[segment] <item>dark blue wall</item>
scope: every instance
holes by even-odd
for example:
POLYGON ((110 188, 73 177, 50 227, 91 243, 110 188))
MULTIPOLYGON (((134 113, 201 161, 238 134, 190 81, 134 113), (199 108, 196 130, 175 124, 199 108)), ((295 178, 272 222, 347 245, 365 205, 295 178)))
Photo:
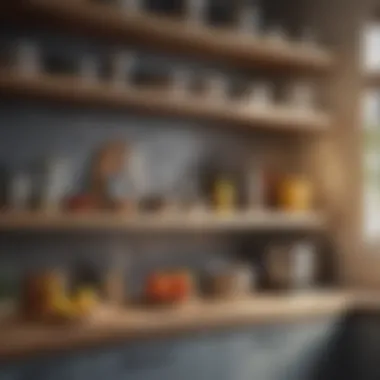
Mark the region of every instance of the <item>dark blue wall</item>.
MULTIPOLYGON (((230 163, 242 169, 246 164, 250 155, 254 153, 259 157, 268 157, 286 168, 298 161, 298 150, 290 143, 292 136, 280 136, 224 130, 217 125, 136 115, 129 111, 116 111, 88 108, 75 108, 44 102, 2 99, 0 103, 0 164, 10 172, 27 171, 46 157, 68 157, 72 168, 72 180, 68 188, 68 194, 74 193, 83 188, 91 156, 102 143, 115 140, 127 140, 132 146, 138 146, 146 158, 150 192, 162 194, 172 191, 180 179, 186 178, 194 167, 210 158, 230 163)), ((160 265, 187 266, 198 271, 205 267, 212 258, 216 256, 227 263, 235 252, 234 241, 227 236, 207 236, 200 234, 183 237, 158 237, 138 238, 134 236, 94 235, 69 236, 57 234, 53 236, 4 235, 0 235, 0 272, 10 272, 12 277, 16 278, 21 269, 58 265, 69 266, 80 257, 90 260, 100 267, 106 266, 109 253, 119 250, 130 252, 133 259, 129 260, 132 292, 138 292, 141 283, 140 279, 151 269, 160 265)), ((0 46, 11 46, 21 39, 36 39, 44 53, 65 57, 79 58, 84 52, 91 52, 102 58, 114 48, 92 40, 33 31, 6 28, 0 36, 0 46)), ((144 53, 140 54, 139 65, 155 71, 175 65, 178 59, 144 53)), ((199 72, 211 65, 185 60, 186 64, 199 72)), ((245 78, 244 74, 223 68, 231 79, 245 78)))

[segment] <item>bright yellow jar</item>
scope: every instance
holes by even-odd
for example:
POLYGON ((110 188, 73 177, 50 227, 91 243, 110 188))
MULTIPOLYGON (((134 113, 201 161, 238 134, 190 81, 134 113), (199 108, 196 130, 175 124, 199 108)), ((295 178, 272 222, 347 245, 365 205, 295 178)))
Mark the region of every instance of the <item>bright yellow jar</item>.
POLYGON ((287 177, 280 181, 279 185, 278 194, 279 204, 280 208, 289 211, 307 211, 311 209, 313 205, 313 200, 314 196, 313 191, 313 186, 310 180, 300 177, 287 177))
POLYGON ((215 183, 214 196, 214 202, 216 210, 220 212, 229 212, 235 210, 236 200, 236 190, 233 182, 226 179, 220 179, 215 183))

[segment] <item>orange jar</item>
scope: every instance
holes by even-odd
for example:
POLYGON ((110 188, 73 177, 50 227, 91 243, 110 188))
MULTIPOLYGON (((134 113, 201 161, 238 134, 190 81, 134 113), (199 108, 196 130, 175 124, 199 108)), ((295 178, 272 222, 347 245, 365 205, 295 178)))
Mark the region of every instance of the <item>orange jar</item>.
POLYGON ((313 199, 313 186, 310 180, 300 177, 287 177, 279 181, 278 196, 278 201, 280 208, 289 211, 306 211, 312 209, 313 199))

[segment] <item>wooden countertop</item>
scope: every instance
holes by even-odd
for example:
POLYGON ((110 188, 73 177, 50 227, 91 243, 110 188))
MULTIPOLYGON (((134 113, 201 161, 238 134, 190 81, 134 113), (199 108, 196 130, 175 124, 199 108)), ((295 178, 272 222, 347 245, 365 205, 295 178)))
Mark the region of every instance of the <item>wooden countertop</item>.
POLYGON ((363 290, 361 291, 357 291, 353 297, 352 295, 351 307, 352 309, 365 312, 377 311, 380 312, 380 291, 368 290, 363 290))
POLYGON ((213 302, 195 301, 177 308, 151 309, 126 309, 122 311, 101 310, 91 321, 76 325, 56 326, 40 324, 30 324, 12 321, 4 322, 0 327, 0 358, 6 358, 17 357, 32 354, 99 345, 106 342, 114 342, 132 339, 150 338, 154 336, 168 336, 202 330, 237 327, 250 324, 296 322, 307 319, 330 316, 338 316, 348 310, 352 302, 352 297, 346 293, 340 292, 326 292, 294 295, 260 295, 246 299, 213 302))

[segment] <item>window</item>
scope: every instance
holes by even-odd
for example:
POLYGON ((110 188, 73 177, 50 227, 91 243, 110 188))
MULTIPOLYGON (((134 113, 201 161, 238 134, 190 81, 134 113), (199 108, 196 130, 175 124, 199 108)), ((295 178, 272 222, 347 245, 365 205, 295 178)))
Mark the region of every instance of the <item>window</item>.
POLYGON ((363 65, 364 76, 369 78, 367 84, 367 88, 364 88, 362 105, 363 115, 363 173, 364 177, 363 196, 363 215, 364 219, 363 232, 365 240, 371 242, 380 238, 380 20, 378 23, 372 22, 367 25, 364 31, 363 56, 363 65))

